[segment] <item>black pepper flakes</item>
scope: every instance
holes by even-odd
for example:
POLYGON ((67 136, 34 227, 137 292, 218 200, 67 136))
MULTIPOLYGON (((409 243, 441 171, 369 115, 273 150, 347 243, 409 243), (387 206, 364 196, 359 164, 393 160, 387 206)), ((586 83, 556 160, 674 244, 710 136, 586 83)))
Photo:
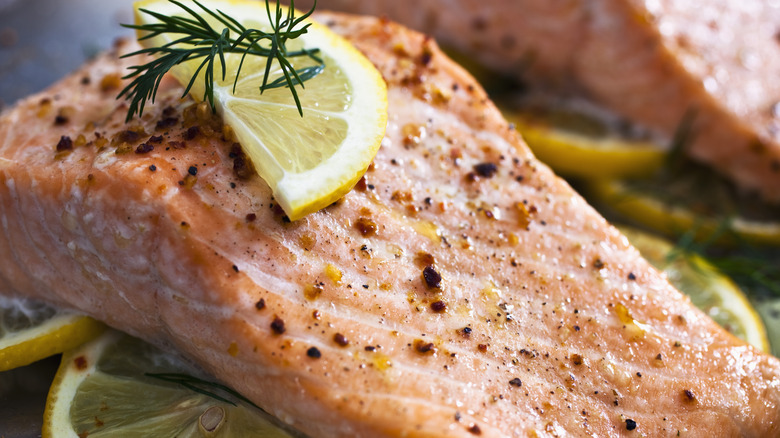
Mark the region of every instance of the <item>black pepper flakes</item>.
POLYGON ((632 281, 636 280, 637 277, 636 276, 633 272, 630 272, 627 278, 632 281))
POLYGON ((509 385, 517 387, 521 387, 522 386, 522 382, 520 378, 513 378, 513 379, 509 381, 509 385))
POLYGON ((340 346, 344 347, 348 345, 349 341, 344 335, 340 333, 336 333, 333 338, 334 342, 340 346))
POLYGON ((496 164, 488 162, 480 163, 473 166, 473 168, 476 174, 484 178, 490 178, 494 176, 497 172, 498 168, 496 164))
POLYGON ((192 140, 196 138, 200 133, 200 127, 196 125, 197 126, 192 126, 188 128, 184 136, 185 140, 192 140))
POLYGON ((157 169, 157 167, 153 164, 149 166, 149 170, 153 172, 155 172, 157 169))
POLYGON ((73 149, 73 143, 70 137, 68 136, 61 136, 60 140, 56 146, 56 150, 57 152, 61 152, 68 151, 73 149))
POLYGON ((275 317, 270 326, 274 333, 277 334, 283 334, 286 330, 285 324, 283 320, 277 316, 278 317, 275 317))
POLYGON ((421 354, 427 354, 435 352, 435 347, 433 343, 429 342, 420 339, 414 340, 414 347, 417 352, 421 354))
POLYGON ((196 166, 190 166, 188 169, 188 171, 189 175, 196 176, 198 172, 198 170, 196 166))
POLYGON ((439 300, 434 302, 430 305, 431 310, 432 310, 437 313, 441 313, 446 311, 447 307, 446 303, 443 301, 439 300))
POLYGON ((696 395, 689 389, 684 389, 682 392, 682 396, 684 401, 690 403, 692 403, 696 401, 696 395))
POLYGON ((255 305, 255 306, 257 310, 263 310, 266 306, 266 304, 264 298, 259 299, 255 305))
POLYGON ((319 349, 315 347, 310 347, 307 351, 306 353, 308 357, 315 359, 319 359, 322 355, 319 349))
POLYGON ((466 430, 469 430, 467 431, 474 435, 478 435, 478 436, 482 434, 481 430, 477 424, 474 424, 466 430))
POLYGON ((54 123, 55 125, 60 126, 67 124, 69 121, 68 117, 58 114, 55 118, 54 123))
POLYGON ((461 333, 466 337, 470 337, 470 336, 473 331, 471 327, 465 327, 461 329, 461 333))
POLYGON ((252 222, 256 220, 257 219, 257 215, 254 213, 248 213, 245 218, 247 222, 252 222))
POLYGON ((135 152, 137 154, 143 154, 148 153, 154 150, 154 146, 152 144, 146 143, 142 143, 136 147, 135 152))
POLYGON ((635 421, 631 419, 626 419, 625 421, 627 430, 632 431, 636 429, 637 425, 635 421))
POLYGON ((440 287, 441 282, 442 278, 440 274, 436 271, 434 267, 429 265, 424 268, 422 273, 424 281, 426 285, 429 289, 436 289, 440 287))
POLYGON ((178 123, 178 118, 176 117, 166 117, 156 122, 156 129, 160 130, 174 126, 178 123))

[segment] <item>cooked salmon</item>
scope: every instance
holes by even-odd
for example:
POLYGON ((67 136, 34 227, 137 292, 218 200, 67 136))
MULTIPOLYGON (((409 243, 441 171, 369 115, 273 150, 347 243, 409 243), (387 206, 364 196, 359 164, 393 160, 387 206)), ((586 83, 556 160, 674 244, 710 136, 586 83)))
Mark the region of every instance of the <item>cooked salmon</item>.
POLYGON ((535 158, 474 80, 441 52, 433 40, 387 20, 321 13, 316 18, 351 40, 377 66, 389 85, 389 125, 381 150, 361 182, 339 202, 293 223, 286 219, 261 179, 244 166, 241 152, 219 120, 203 105, 180 99, 181 87, 167 80, 143 116, 125 124, 126 104, 115 100, 125 68, 138 60, 118 60, 117 55, 137 48, 133 43, 122 43, 46 91, 22 101, 0 116, 0 277, 4 289, 80 310, 158 345, 179 350, 281 420, 312 437, 725 436, 776 436, 780 431, 780 362, 735 338, 694 307, 586 202, 535 158))
POLYGON ((670 140, 689 118, 693 120, 693 140, 685 147, 691 157, 712 167, 730 178, 747 192, 757 192, 770 202, 780 202, 780 72, 780 2, 759 0, 704 2, 686 1, 594 0, 585 1, 493 0, 420 1, 410 0, 362 1, 358 0, 320 0, 321 7, 387 16, 430 34, 450 46, 498 70, 521 78, 535 85, 583 95, 670 140))

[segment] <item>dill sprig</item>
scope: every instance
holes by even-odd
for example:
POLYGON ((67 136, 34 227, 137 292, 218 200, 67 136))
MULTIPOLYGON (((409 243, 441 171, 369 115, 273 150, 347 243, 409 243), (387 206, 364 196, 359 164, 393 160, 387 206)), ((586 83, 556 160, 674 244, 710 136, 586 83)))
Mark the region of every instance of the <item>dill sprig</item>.
POLYGON ((780 296, 780 272, 777 268, 780 263, 780 249, 772 248, 759 248, 743 240, 733 230, 729 220, 724 220, 719 226, 707 239, 700 241, 696 240, 697 229, 692 229, 682 235, 678 240, 675 248, 667 257, 671 259, 693 253, 704 257, 721 272, 733 280, 742 287, 744 291, 753 296, 780 296), (725 236, 736 245, 727 247, 717 247, 716 242, 725 236))
POLYGON ((204 380, 187 374, 177 373, 145 373, 146 376, 172 383, 180 385, 195 392, 229 404, 233 406, 237 406, 235 402, 219 394, 219 392, 223 392, 247 404, 259 409, 259 407, 236 391, 229 387, 218 383, 204 380))
POLYGON ((138 10, 157 19, 158 23, 122 26, 147 33, 140 40, 152 38, 164 34, 177 35, 170 42, 160 47, 145 48, 123 56, 152 55, 155 59, 143 65, 130 67, 131 72, 123 79, 134 79, 117 97, 131 100, 126 121, 130 121, 135 114, 142 115, 146 100, 153 101, 163 77, 173 66, 191 60, 202 59, 184 91, 182 98, 189 93, 199 74, 203 69, 205 90, 203 100, 208 101, 214 112, 214 70, 217 59, 222 69, 222 81, 226 76, 225 53, 238 53, 242 55, 234 77, 233 88, 234 93, 246 55, 265 57, 266 63, 260 93, 273 88, 287 87, 291 91, 300 115, 304 116, 296 88, 297 84, 304 88, 304 82, 318 75, 325 67, 324 61, 318 56, 319 49, 287 50, 286 43, 306 33, 310 24, 299 25, 312 14, 317 4, 299 18, 294 15, 294 0, 285 13, 278 0, 273 13, 269 1, 266 0, 266 9, 272 31, 266 32, 256 29, 247 29, 235 19, 218 10, 213 11, 193 0, 203 13, 198 12, 176 0, 168 0, 183 10, 189 16, 169 16, 142 8, 138 10), (305 57, 314 61, 315 65, 296 69, 289 59, 305 57), (274 60, 279 64, 283 76, 268 82, 274 60), (201 13, 207 14, 225 27, 216 30, 201 13))

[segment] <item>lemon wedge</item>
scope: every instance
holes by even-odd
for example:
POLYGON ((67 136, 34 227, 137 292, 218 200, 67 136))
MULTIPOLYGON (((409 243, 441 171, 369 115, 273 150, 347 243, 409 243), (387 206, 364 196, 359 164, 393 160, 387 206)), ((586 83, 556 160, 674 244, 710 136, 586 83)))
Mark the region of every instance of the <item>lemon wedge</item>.
POLYGON ((228 437, 257 436, 271 438, 291 438, 290 434, 279 427, 277 421, 224 386, 214 383, 182 359, 169 352, 164 352, 140 340, 113 330, 107 330, 102 336, 78 348, 65 353, 49 393, 44 414, 43 437, 79 437, 102 438, 135 436, 158 437, 228 437))
POLYGON ((57 309, 33 300, 0 296, 0 372, 29 364, 77 346, 98 335, 103 329, 104 325, 89 317, 57 309))
POLYGON ((692 303, 702 310, 726 330, 745 341, 766 352, 770 351, 769 339, 761 317, 744 294, 734 282, 720 272, 702 257, 687 253, 673 254, 674 246, 668 241, 628 227, 621 227, 621 231, 649 262, 664 272, 671 283, 691 298, 692 303))
MULTIPOLYGON (((303 111, 301 117, 289 88, 280 87, 260 92, 267 58, 249 55, 243 60, 238 81, 233 93, 234 80, 242 59, 241 53, 226 53, 225 80, 219 62, 215 63, 213 96, 217 111, 232 129, 258 173, 270 187, 276 200, 292 221, 329 205, 351 190, 366 170, 378 151, 387 124, 387 94, 386 85, 380 73, 354 46, 322 25, 312 21, 305 21, 312 24, 304 35, 287 43, 288 50, 317 49, 325 65, 323 72, 303 84, 304 88, 296 87, 303 111)), ((271 32, 271 26, 264 2, 241 0, 207 0, 198 2, 209 9, 232 17, 246 27, 271 32)), ((148 0, 135 3, 136 26, 156 23, 156 19, 140 9, 172 16, 188 15, 179 6, 164 0, 148 0)), ((175 66, 169 71, 184 85, 189 84, 202 60, 196 59, 175 66)), ((158 47, 172 42, 170 34, 161 34, 139 42, 146 47, 158 47)), ((194 81, 189 95, 200 102, 204 97, 205 88, 202 75, 194 81)), ((215 29, 220 30, 226 27, 193 3, 192 8, 215 29)), ((314 65, 314 60, 290 58, 295 69, 314 65)), ((276 61, 272 65, 269 83, 280 77, 282 73, 276 61)))
POLYGON ((644 139, 632 139, 619 132, 613 123, 609 123, 596 114, 590 114, 583 110, 568 109, 564 106, 557 108, 517 106, 505 99, 498 104, 506 119, 514 124, 536 157, 562 176, 589 179, 620 178, 637 178, 651 175, 659 169, 664 163, 666 151, 655 142, 644 139))
POLYGON ((585 184, 585 195, 599 207, 607 209, 607 213, 617 214, 626 220, 636 223, 671 237, 678 237, 685 233, 693 233, 696 241, 704 241, 715 238, 718 243, 728 245, 744 242, 760 246, 780 246, 780 222, 776 219, 769 219, 768 212, 759 217, 750 218, 738 213, 717 212, 703 206, 707 198, 713 195, 715 185, 711 185, 697 194, 692 192, 682 195, 679 200, 671 199, 672 185, 663 182, 615 180, 594 180, 585 184))

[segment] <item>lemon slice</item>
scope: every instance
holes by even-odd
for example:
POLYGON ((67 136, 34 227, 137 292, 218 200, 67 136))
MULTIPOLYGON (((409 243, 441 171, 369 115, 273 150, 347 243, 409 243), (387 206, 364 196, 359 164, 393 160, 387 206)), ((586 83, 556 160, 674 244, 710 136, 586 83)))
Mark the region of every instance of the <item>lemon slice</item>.
POLYGON ((33 300, 0 296, 0 372, 26 365, 77 346, 98 335, 103 329, 103 325, 89 317, 55 309, 45 304, 33 300))
POLYGON ((631 228, 621 227, 621 231, 649 262, 664 272, 671 283, 691 298, 692 303, 702 310, 725 329, 741 339, 766 352, 770 350, 766 329, 760 316, 736 284, 701 257, 691 254, 675 254, 673 245, 667 241, 631 228))
POLYGON ((109 330, 100 337, 79 348, 65 353, 49 393, 44 414, 43 437, 86 437, 92 438, 140 436, 155 437, 227 437, 256 436, 272 438, 289 438, 293 436, 275 424, 276 420, 221 385, 209 382, 207 377, 180 358, 120 332, 109 330), (200 392, 193 390, 178 381, 196 387, 200 392))
MULTIPOLYGON (((260 92, 267 58, 249 55, 244 59, 239 80, 233 94, 234 77, 241 60, 241 54, 226 54, 226 76, 223 82, 220 64, 215 62, 214 83, 215 106, 225 122, 230 126, 260 175, 270 187, 275 198, 290 219, 295 220, 329 205, 350 191, 366 170, 378 150, 385 131, 387 119, 387 92, 384 80, 372 64, 347 41, 316 22, 306 21, 311 24, 307 33, 287 43, 288 50, 318 48, 325 65, 324 71, 303 84, 305 88, 297 87, 304 117, 299 114, 290 90, 283 87, 260 92)), ((199 3, 213 11, 219 11, 238 20, 244 27, 272 31, 264 2, 241 0, 222 1, 208 0, 199 3)), ((155 18, 138 10, 144 9, 168 15, 187 15, 178 6, 163 0, 147 0, 135 4, 136 25, 155 23, 155 18)), ((202 60, 195 59, 173 67, 170 72, 184 85, 189 83, 202 60)), ((170 35, 162 34, 139 42, 146 46, 161 46, 172 41, 170 35)), ((202 76, 195 81, 190 93, 197 101, 205 96, 202 76)), ((191 7, 219 31, 226 27, 192 3, 191 7)), ((296 69, 314 65, 310 58, 288 58, 296 69)), ((277 62, 273 62, 269 83, 282 75, 277 62)))
POLYGON ((557 173, 563 176, 591 179, 614 178, 635 178, 651 175, 663 165, 666 154, 665 150, 655 142, 642 139, 631 139, 617 131, 613 123, 603 119, 594 109, 592 115, 585 110, 569 109, 562 107, 554 109, 533 106, 517 108, 510 104, 500 104, 502 111, 507 120, 515 124, 517 128, 537 158, 548 165, 557 173))
MULTIPOLYGON (((770 211, 750 218, 731 213, 720 213, 705 205, 707 197, 713 196, 714 184, 702 189, 698 194, 690 192, 673 200, 671 184, 660 181, 595 180, 587 183, 585 189, 587 196, 594 202, 603 206, 626 219, 666 235, 676 237, 686 233, 693 233, 696 240, 704 241, 715 237, 720 244, 733 244, 742 241, 755 245, 780 245, 780 222, 776 218, 780 216, 770 211)), ((715 202, 715 206, 727 204, 715 202)))

